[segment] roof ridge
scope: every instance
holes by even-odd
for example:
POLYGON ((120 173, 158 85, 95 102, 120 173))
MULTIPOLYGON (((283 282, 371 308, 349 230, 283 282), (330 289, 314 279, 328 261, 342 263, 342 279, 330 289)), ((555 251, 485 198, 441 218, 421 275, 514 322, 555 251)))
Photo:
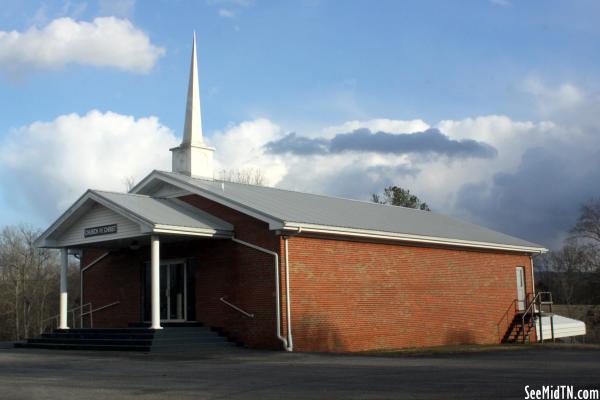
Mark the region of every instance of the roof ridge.
POLYGON ((121 195, 130 196, 134 196, 146 198, 156 198, 151 196, 147 195, 125 192, 119 192, 110 190, 92 189, 88 189, 92 192, 99 193, 108 193, 121 195))
POLYGON ((433 213, 437 215, 441 215, 434 211, 429 211, 417 209, 409 207, 378 203, 366 200, 355 199, 337 196, 328 195, 309 192, 304 192, 297 190, 288 189, 270 186, 264 186, 252 184, 219 180, 216 179, 212 180, 201 178, 186 176, 178 173, 166 171, 157 170, 157 172, 177 176, 181 175, 185 178, 195 180, 204 181, 208 183, 214 182, 218 182, 237 185, 249 186, 253 187, 292 193, 298 193, 300 194, 326 198, 340 200, 356 202, 369 205, 375 206, 398 207, 407 210, 425 213, 433 213))

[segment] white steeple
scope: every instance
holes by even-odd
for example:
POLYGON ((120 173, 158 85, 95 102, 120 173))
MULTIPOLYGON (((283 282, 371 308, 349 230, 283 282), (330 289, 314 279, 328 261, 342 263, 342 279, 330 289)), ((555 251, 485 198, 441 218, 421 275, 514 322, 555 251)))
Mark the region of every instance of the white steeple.
POLYGON ((202 129, 198 72, 196 50, 196 36, 194 31, 193 40, 192 53, 189 77, 186 109, 184 131, 182 143, 178 147, 170 149, 172 152, 172 171, 195 177, 213 179, 213 154, 215 149, 206 146, 203 139, 202 129))
POLYGON ((193 38, 192 55, 190 68, 187 98, 183 144, 190 144, 203 145, 202 128, 200 109, 200 101, 196 48, 196 36, 194 31, 193 38))

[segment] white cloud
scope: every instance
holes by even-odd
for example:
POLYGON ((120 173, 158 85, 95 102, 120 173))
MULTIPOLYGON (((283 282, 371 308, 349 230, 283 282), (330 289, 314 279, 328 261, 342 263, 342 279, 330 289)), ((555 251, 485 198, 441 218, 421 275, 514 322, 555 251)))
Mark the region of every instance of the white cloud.
POLYGON ((56 19, 43 28, 33 27, 24 32, 10 31, 0 31, 0 71, 12 76, 21 76, 25 71, 35 69, 59 68, 71 63, 103 67, 112 67, 129 71, 146 73, 153 67, 159 57, 163 55, 165 50, 152 44, 147 34, 136 27, 128 20, 111 17, 96 17, 92 22, 78 21, 66 17, 56 19))
POLYGON ((135 6, 136 0, 99 0, 99 9, 100 15, 105 15, 123 17, 127 17, 132 13, 135 6))
MULTIPOLYGON (((236 18, 241 14, 243 9, 254 6, 254 0, 207 0, 207 5, 212 6, 219 7, 217 13, 220 17, 228 19, 232 19, 236 18)), ((234 25, 233 27, 235 31, 239 31, 240 29, 239 25, 234 25)))
POLYGON ((263 145, 275 138, 281 138, 284 133, 278 125, 267 119, 263 118, 244 122, 237 125, 232 125, 222 132, 215 132, 209 139, 211 145, 217 148, 215 156, 216 162, 215 170, 219 171, 223 169, 231 170, 260 169, 264 174, 268 184, 273 185, 279 183, 288 172, 285 160, 281 157, 275 157, 264 154, 263 145))
POLYGON ((87 2, 73 2, 69 0, 65 0, 62 4, 60 8, 51 8, 45 3, 43 3, 38 7, 33 15, 29 20, 31 25, 40 26, 47 24, 48 20, 61 17, 69 17, 75 19, 81 16, 87 9, 87 2))
POLYGON ((510 4, 512 3, 508 0, 490 0, 490 4, 491 3, 498 6, 504 6, 504 7, 512 5, 510 4))
POLYGON ((83 2, 71 2, 70 0, 66 0, 63 4, 61 9, 59 11, 58 16, 68 16, 72 18, 77 18, 84 13, 87 8, 87 3, 83 2))
POLYGON ((226 18, 235 18, 235 13, 232 11, 231 10, 222 8, 223 9, 219 9, 218 14, 220 16, 226 18))
POLYGON ((565 111, 581 105, 585 99, 584 93, 577 87, 570 83, 564 83, 556 87, 549 87, 545 85, 538 78, 530 78, 526 80, 524 90, 535 97, 538 107, 543 114, 550 114, 559 111, 565 111))
POLYGON ((136 118, 111 112, 101 112, 94 110, 84 115, 72 114, 60 116, 49 122, 36 122, 9 132, 0 144, 0 179, 10 190, 10 198, 5 199, 15 206, 50 219, 68 206, 88 188, 125 191, 125 178, 132 177, 137 181, 153 169, 170 169, 171 156, 168 149, 177 145, 178 141, 171 130, 161 124, 156 117, 136 118))

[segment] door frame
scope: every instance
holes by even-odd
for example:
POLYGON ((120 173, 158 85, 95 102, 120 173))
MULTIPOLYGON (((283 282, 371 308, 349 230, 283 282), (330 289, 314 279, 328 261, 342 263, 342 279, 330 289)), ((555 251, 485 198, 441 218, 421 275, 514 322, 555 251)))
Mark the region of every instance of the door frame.
POLYGON ((169 269, 174 265, 180 266, 183 270, 183 300, 182 304, 183 312, 183 319, 173 319, 169 318, 170 314, 171 298, 170 293, 165 296, 167 300, 166 305, 166 310, 167 318, 165 319, 161 318, 161 322, 183 322, 187 321, 187 277, 186 258, 180 258, 178 259, 169 259, 160 261, 160 267, 165 266, 167 267, 166 272, 166 277, 165 287, 170 291, 170 276, 169 269))
POLYGON ((526 282, 525 266, 518 266, 515 268, 516 274, 516 284, 517 296, 516 307, 517 311, 524 311, 527 306, 527 293, 526 282), (522 284, 523 285, 519 286, 519 278, 520 278, 522 284), (522 299, 519 297, 522 293, 522 299))

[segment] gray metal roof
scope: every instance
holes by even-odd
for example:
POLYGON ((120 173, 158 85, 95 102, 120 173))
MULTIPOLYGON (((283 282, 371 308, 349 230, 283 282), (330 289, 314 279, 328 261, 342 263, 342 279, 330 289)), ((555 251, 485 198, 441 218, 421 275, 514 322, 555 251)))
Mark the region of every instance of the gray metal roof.
POLYGON ((175 199, 161 199, 143 195, 94 190, 89 191, 99 196, 154 225, 166 225, 229 232, 233 231, 232 225, 210 214, 175 199))
POLYGON ((193 186, 228 201, 285 223, 313 224, 344 228, 358 229, 454 240, 544 249, 543 246, 434 212, 423 211, 408 208, 299 192, 268 187, 194 178, 173 172, 154 171, 154 172, 193 186))

